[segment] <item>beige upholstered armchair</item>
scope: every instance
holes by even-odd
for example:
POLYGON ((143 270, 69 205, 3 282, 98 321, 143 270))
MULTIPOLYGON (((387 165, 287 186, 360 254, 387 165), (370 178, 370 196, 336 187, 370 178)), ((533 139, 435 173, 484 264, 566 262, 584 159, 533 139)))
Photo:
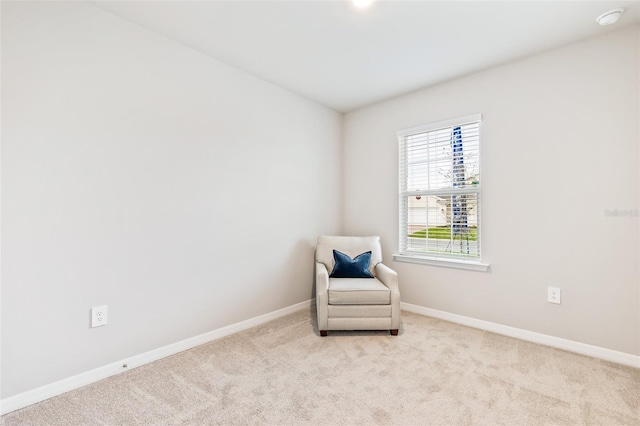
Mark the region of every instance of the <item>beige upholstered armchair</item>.
POLYGON ((397 335, 400 324, 400 297, 397 273, 382 263, 382 254, 379 236, 358 237, 340 236, 319 236, 316 251, 316 298, 318 326, 321 336, 326 336, 329 330, 390 330, 392 335, 397 335))

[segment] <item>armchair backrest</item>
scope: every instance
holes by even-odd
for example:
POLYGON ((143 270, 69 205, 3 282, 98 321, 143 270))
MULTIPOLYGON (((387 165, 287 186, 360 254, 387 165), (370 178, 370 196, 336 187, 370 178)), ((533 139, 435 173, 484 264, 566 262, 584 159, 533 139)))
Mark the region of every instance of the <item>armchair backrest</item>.
POLYGON ((345 236, 333 236, 319 235, 316 251, 316 261, 323 263, 330 274, 333 270, 335 263, 333 255, 333 249, 337 250, 353 258, 364 252, 371 251, 371 261, 369 267, 370 272, 375 276, 375 266, 382 261, 382 253, 379 236, 367 236, 363 237, 345 236))

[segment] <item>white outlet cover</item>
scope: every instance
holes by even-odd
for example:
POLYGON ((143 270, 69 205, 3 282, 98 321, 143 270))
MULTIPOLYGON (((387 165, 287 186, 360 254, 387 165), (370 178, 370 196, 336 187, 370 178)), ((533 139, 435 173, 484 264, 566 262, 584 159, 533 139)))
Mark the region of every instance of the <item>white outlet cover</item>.
POLYGON ((548 302, 550 303, 561 304, 561 290, 560 288, 552 287, 548 287, 548 302))
POLYGON ((108 323, 108 309, 107 305, 101 305, 103 306, 98 306, 91 308, 91 327, 93 328, 103 326, 108 323))

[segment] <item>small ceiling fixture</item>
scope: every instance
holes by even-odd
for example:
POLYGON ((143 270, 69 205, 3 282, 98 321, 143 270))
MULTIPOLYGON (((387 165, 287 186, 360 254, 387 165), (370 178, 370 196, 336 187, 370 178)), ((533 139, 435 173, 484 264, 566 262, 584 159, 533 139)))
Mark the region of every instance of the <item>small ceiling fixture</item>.
POLYGON ((625 10, 621 8, 617 8, 604 13, 596 19, 596 22, 603 26, 613 24, 617 22, 624 11, 625 10))
POLYGON ((359 8, 365 8, 369 6, 373 3, 373 0, 353 0, 354 5, 359 8))

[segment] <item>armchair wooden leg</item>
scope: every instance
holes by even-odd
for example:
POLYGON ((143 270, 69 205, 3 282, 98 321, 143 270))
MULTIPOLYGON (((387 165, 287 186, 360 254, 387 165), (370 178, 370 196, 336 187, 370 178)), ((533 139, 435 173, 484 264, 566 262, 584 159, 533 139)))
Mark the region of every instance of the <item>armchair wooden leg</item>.
POLYGON ((326 337, 328 334, 328 330, 320 330, 320 334, 322 337, 326 337))
POLYGON ((400 330, 396 329, 391 329, 390 332, 391 335, 396 336, 398 335, 398 331, 400 330))

